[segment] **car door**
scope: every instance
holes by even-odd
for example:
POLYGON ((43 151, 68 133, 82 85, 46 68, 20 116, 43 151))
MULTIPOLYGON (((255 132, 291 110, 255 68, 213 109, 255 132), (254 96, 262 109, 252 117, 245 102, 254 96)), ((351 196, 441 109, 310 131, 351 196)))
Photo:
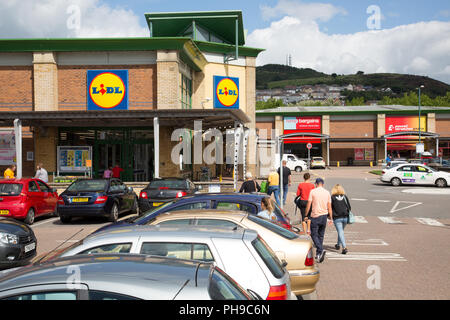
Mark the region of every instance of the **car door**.
POLYGON ((31 206, 36 209, 35 210, 35 216, 37 216, 45 212, 45 209, 46 205, 44 200, 44 196, 43 192, 41 192, 36 182, 34 181, 29 181, 28 184, 28 195, 31 200, 31 206))
POLYGON ((415 170, 414 174, 416 181, 417 184, 428 185, 433 185, 435 180, 434 174, 430 170, 423 166, 417 165, 413 167, 415 170))
POLYGON ((44 204, 43 213, 51 213, 55 211, 56 204, 57 200, 56 198, 51 191, 52 191, 50 187, 45 184, 44 182, 37 180, 36 181, 43 195, 43 202, 44 204))
POLYGON ((123 210, 131 210, 134 202, 135 197, 134 196, 134 192, 129 190, 127 186, 121 181, 120 180, 116 180, 118 184, 119 188, 119 190, 123 191, 124 205, 124 207, 127 208, 123 210))
POLYGON ((400 178, 403 184, 416 184, 416 179, 414 167, 413 165, 405 165, 400 167, 396 170, 396 174, 393 176, 400 178))
POLYGON ((110 192, 113 198, 116 199, 119 205, 119 212, 121 213, 126 210, 127 210, 126 205, 125 191, 121 186, 118 180, 114 179, 113 178, 110 182, 110 192))

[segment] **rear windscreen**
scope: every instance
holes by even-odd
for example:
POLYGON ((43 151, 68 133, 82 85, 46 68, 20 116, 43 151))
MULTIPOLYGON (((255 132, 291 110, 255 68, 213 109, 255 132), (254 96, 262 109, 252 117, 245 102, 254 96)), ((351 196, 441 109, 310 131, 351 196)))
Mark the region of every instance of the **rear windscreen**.
POLYGON ((23 187, 22 184, 3 183, 1 184, 0 185, 0 196, 18 196, 22 190, 23 187))
POLYGON ((151 181, 147 188, 152 189, 164 188, 175 189, 186 189, 187 185, 186 181, 182 180, 153 180, 155 181, 151 181))
POLYGON ((106 187, 106 180, 78 180, 75 182, 67 188, 67 191, 74 192, 101 192, 105 191, 106 187))
POLYGON ((252 244, 255 249, 270 271, 273 275, 275 277, 278 279, 282 278, 284 275, 284 271, 278 259, 272 251, 268 247, 264 241, 259 237, 252 241, 252 244))

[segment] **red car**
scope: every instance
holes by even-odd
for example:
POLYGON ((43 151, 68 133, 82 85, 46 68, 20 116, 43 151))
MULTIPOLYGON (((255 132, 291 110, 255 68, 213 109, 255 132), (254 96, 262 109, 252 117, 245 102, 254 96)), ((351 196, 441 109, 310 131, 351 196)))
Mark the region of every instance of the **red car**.
POLYGON ((23 220, 29 225, 33 224, 36 217, 48 214, 53 214, 56 212, 56 208, 58 196, 57 192, 42 181, 38 179, 25 179, 0 180, 0 216, 5 217, 11 217, 17 219, 23 220))

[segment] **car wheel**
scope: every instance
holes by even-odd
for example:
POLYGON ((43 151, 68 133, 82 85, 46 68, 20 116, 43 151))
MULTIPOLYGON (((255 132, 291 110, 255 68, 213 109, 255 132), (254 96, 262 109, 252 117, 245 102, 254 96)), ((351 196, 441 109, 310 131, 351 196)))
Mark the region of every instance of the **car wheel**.
POLYGON ((117 203, 114 203, 111 209, 110 214, 109 221, 112 222, 117 222, 119 215, 119 209, 117 203))
POLYGON ((73 219, 70 217, 64 216, 60 216, 60 221, 63 223, 71 223, 69 222, 73 219))
POLYGON ((137 214, 138 212, 138 200, 139 199, 135 198, 131 212, 133 214, 137 214))
POLYGON ((447 185, 447 183, 445 179, 441 178, 440 178, 438 179, 437 179, 435 184, 436 184, 437 187, 442 188, 446 187, 447 185))
POLYGON ((302 172, 302 167, 298 166, 295 168, 296 173, 297 172, 302 172))
POLYGON ((35 212, 33 208, 30 208, 28 211, 27 215, 24 221, 26 224, 31 225, 34 223, 35 217, 35 212))
POLYGON ((400 179, 395 177, 395 179, 394 177, 391 181, 391 184, 394 186, 399 186, 401 185, 401 181, 400 179))

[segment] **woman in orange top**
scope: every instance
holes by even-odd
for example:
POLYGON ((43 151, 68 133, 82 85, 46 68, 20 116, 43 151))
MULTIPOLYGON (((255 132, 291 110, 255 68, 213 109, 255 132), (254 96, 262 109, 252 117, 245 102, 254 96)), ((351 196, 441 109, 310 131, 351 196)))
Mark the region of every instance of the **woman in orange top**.
POLYGON ((16 166, 14 165, 12 165, 8 167, 4 172, 4 178, 7 179, 15 179, 14 171, 16 170, 16 166))

